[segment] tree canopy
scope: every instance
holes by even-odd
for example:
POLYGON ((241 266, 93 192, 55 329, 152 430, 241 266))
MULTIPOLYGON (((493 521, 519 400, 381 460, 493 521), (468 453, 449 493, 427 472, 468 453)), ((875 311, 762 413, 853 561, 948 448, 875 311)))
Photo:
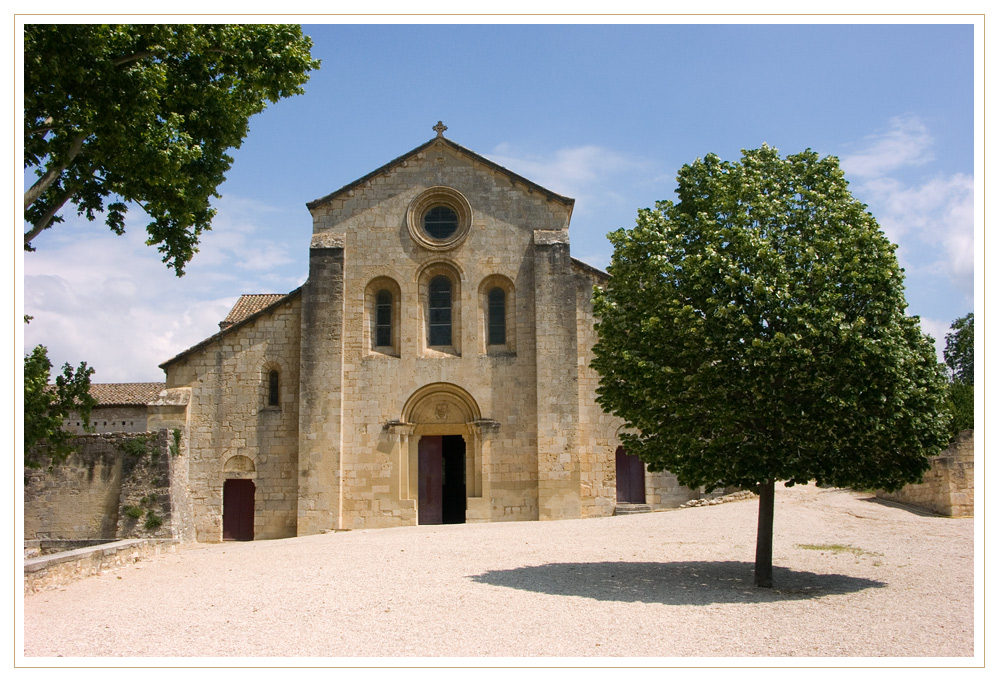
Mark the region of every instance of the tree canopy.
POLYGON ((960 431, 974 428, 975 410, 974 385, 974 314, 970 313, 953 321, 950 332, 946 335, 946 344, 944 352, 945 363, 950 372, 951 382, 949 386, 950 408, 952 413, 951 432, 956 436, 960 431))
POLYGON ((24 26, 24 167, 35 171, 38 179, 25 193, 25 249, 32 250, 32 239, 62 218, 58 215, 68 202, 91 221, 103 212, 105 222, 116 234, 124 233, 127 204, 136 203, 149 215, 147 244, 158 246, 165 263, 179 275, 196 251, 200 233, 209 229, 214 212, 209 203, 233 161, 226 150, 239 147, 248 130, 248 119, 270 103, 302 92, 309 72, 320 66, 310 55, 311 41, 297 25, 113 25, 36 24, 24 26))
POLYGON ((945 362, 951 373, 954 381, 969 385, 974 385, 974 314, 971 312, 966 315, 953 321, 950 332, 946 335, 946 344, 944 352, 945 362))
MULTIPOLYGON (((711 154, 679 171, 678 202, 657 202, 655 210, 640 209, 635 227, 608 235, 614 247, 608 286, 594 291, 598 338, 593 366, 600 374, 598 401, 605 410, 624 419, 623 445, 655 470, 669 470, 690 487, 738 487, 762 491, 762 525, 767 487, 778 481, 894 490, 921 477, 929 456, 948 442, 945 381, 931 340, 921 333, 917 319, 906 316, 902 274, 891 246, 864 205, 852 197, 837 160, 808 151, 782 159, 773 147, 744 151, 740 162, 723 161, 711 154)), ((763 585, 770 585, 770 539, 767 534, 767 578, 763 585)))
POLYGON ((73 412, 77 413, 86 430, 90 430, 89 423, 90 413, 97 401, 89 394, 91 369, 83 362, 75 371, 69 364, 65 364, 54 385, 49 385, 50 372, 52 367, 45 346, 38 345, 24 360, 24 466, 38 469, 42 465, 35 457, 37 447, 43 447, 51 462, 50 466, 60 464, 73 450, 72 435, 62 429, 63 421, 73 412))

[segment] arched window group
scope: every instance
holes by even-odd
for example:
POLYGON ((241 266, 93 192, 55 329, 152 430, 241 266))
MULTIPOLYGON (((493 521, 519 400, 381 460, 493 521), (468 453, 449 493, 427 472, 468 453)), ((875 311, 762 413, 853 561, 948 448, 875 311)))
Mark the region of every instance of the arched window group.
MULTIPOLYGON (((460 342, 461 338, 460 279, 454 268, 445 263, 426 268, 419 279, 419 298, 424 329, 423 344, 425 348, 452 355, 461 355, 460 342)), ((513 284, 509 279, 496 275, 484 279, 480 287, 480 353, 513 353, 513 284)), ((389 277, 379 277, 369 283, 366 293, 366 315, 370 351, 379 354, 399 356, 401 294, 398 285, 389 277)))

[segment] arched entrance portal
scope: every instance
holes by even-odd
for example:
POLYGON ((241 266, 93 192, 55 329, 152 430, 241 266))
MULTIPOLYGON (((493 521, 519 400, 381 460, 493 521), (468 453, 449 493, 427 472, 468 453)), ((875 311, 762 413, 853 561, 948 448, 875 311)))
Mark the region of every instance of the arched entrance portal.
POLYGON ((407 465, 410 496, 416 498, 417 524, 439 524, 462 523, 466 521, 471 499, 479 499, 482 495, 482 441, 479 433, 482 420, 475 400, 465 391, 456 385, 438 383, 423 387, 412 395, 404 407, 402 417, 408 428, 407 465))

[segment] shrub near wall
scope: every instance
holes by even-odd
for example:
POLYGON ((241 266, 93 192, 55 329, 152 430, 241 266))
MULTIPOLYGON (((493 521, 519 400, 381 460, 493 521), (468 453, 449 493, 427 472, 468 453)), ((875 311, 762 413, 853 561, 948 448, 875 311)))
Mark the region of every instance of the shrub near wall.
POLYGON ((171 537, 169 481, 169 431, 163 430, 157 433, 137 434, 112 433, 77 437, 77 451, 62 464, 49 471, 47 457, 40 457, 43 467, 37 470, 25 470, 24 495, 24 539, 69 539, 166 538, 171 537))

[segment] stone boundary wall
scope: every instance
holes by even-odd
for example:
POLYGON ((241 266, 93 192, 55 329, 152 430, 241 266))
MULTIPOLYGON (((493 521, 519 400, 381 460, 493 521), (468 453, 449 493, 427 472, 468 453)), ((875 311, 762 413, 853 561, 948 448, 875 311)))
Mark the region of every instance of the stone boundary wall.
POLYGON ((877 491, 877 497, 887 500, 920 506, 946 516, 955 517, 972 517, 974 513, 974 430, 963 430, 940 455, 930 458, 931 469, 925 472, 922 483, 908 485, 895 492, 877 491))
POLYGON ((154 556, 167 552, 176 552, 178 542, 172 539, 130 539, 77 549, 24 560, 24 595, 59 588, 82 577, 92 576, 154 556))
POLYGON ((77 451, 63 463, 48 471, 48 458, 38 457, 42 468, 24 470, 24 539, 28 541, 42 539, 80 540, 84 539, 171 538, 170 460, 174 443, 172 433, 164 429, 157 432, 140 434, 117 433, 76 436, 77 451))

